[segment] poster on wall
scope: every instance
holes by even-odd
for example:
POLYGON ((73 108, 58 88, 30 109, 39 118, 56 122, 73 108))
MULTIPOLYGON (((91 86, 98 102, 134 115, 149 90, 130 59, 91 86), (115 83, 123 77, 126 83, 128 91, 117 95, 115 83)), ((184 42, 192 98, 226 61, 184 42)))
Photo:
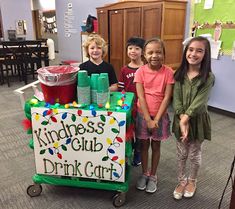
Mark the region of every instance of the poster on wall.
POLYGON ((33 107, 31 111, 33 132, 34 149, 36 169, 37 174, 65 176, 83 178, 97 179, 110 181, 125 182, 125 145, 126 123, 126 113, 116 112, 96 111, 72 109, 53 109, 33 107))
POLYGON ((212 39, 210 40, 211 50, 211 58, 216 59, 220 58, 219 57, 219 54, 221 49, 222 41, 218 40, 219 41, 216 41, 212 39))
POLYGON ((212 9, 213 8, 213 4, 214 0, 205 0, 204 7, 204 9, 212 9))
POLYGON ((232 55, 232 60, 235 60, 235 41, 233 42, 232 55))
POLYGON ((67 2, 67 8, 64 14, 64 27, 65 37, 69 38, 70 36, 71 38, 72 34, 76 34, 78 31, 76 27, 76 26, 75 22, 76 18, 75 14, 73 10, 73 5, 70 1, 68 4, 67 2))

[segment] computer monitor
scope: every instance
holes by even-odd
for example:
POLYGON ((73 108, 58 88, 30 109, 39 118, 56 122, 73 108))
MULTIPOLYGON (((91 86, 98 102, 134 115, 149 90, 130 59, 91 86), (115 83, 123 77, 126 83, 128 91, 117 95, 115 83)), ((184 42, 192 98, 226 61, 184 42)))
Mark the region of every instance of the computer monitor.
POLYGON ((14 41, 17 40, 16 37, 16 30, 10 30, 6 31, 8 32, 8 38, 10 41, 14 41))

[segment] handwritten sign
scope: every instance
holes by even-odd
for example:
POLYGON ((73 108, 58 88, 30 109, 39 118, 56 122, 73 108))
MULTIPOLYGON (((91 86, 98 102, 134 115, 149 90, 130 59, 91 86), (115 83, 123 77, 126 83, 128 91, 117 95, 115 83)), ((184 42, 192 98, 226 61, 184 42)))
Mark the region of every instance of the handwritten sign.
POLYGON ((34 147, 36 167, 36 171, 38 174, 66 176, 82 178, 87 178, 104 180, 121 182, 125 182, 125 145, 126 123, 126 113, 89 110, 67 109, 53 109, 34 107, 31 110, 33 133, 34 147))

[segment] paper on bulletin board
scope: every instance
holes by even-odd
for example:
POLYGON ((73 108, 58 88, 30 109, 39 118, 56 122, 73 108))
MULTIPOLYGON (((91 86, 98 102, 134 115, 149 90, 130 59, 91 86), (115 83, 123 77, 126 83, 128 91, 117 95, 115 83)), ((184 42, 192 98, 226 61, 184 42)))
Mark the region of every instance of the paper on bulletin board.
MULTIPOLYGON (((214 9, 208 10, 204 10, 204 4, 205 0, 200 1, 203 3, 199 4, 195 4, 194 7, 194 20, 199 22, 200 25, 206 22, 210 24, 214 24, 216 20, 218 20, 223 23, 225 23, 228 21, 235 20, 235 7, 234 0, 227 0, 219 1, 221 0, 214 1, 213 8, 214 9)), ((235 29, 229 29, 223 28, 223 32, 221 35, 220 39, 223 42, 222 47, 223 54, 231 56, 232 54, 232 48, 235 35, 235 29)), ((212 28, 204 29, 203 27, 198 29, 197 28, 196 35, 197 36, 201 34, 208 33, 213 34, 214 32, 214 28, 212 28)))
POLYGON ((212 9, 213 8, 213 4, 214 0, 205 0, 204 7, 204 9, 212 9))
POLYGON ((235 41, 233 42, 232 55, 232 60, 235 60, 235 41))
POLYGON ((222 41, 218 40, 219 41, 216 41, 212 39, 210 40, 211 50, 211 58, 216 59, 218 59, 220 50, 221 49, 222 41))

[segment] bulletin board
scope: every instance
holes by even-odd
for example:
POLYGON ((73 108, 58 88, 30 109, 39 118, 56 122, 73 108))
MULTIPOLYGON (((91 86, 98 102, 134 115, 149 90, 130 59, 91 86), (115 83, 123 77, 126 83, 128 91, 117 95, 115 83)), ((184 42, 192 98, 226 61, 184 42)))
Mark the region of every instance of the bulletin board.
POLYGON ((216 21, 220 21, 222 24, 222 31, 221 35, 220 40, 222 40, 222 52, 227 55, 231 55, 232 51, 233 41, 235 41, 235 5, 234 0, 214 0, 213 7, 212 9, 204 9, 204 6, 205 0, 201 0, 201 3, 198 3, 194 5, 194 20, 199 22, 198 23, 203 26, 199 30, 198 28, 196 33, 197 35, 210 33, 213 37, 214 32, 215 24, 216 21))

